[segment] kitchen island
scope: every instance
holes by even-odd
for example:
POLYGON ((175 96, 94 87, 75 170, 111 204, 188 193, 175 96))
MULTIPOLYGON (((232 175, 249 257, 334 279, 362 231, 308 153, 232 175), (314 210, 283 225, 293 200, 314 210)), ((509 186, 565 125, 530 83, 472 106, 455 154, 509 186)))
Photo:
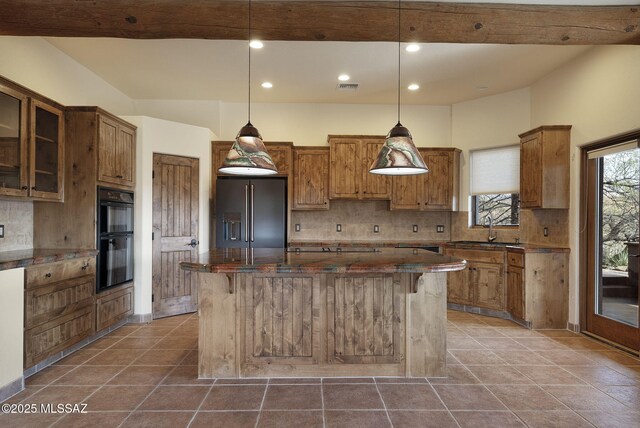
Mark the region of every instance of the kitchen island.
POLYGON ((196 262, 181 262, 181 269, 198 272, 199 330, 199 378, 357 376, 404 376, 409 377, 446 376, 446 296, 447 272, 464 269, 466 261, 418 249, 332 249, 304 248, 299 250, 273 249, 218 249, 201 255, 196 262))

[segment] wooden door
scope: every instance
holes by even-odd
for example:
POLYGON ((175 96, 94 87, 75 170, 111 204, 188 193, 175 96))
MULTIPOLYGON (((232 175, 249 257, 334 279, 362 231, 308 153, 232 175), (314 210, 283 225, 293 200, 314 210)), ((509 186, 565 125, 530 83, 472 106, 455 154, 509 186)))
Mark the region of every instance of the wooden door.
POLYGON ((507 306, 506 310, 515 318, 521 320, 525 320, 525 308, 524 304, 525 300, 524 268, 513 266, 508 266, 507 275, 507 306))
POLYGON ((521 144, 520 159, 521 164, 520 173, 520 200, 522 208, 534 208, 542 206, 542 141, 539 134, 535 134, 527 140, 523 140, 521 144))
POLYGON ((385 138, 377 138, 375 139, 366 139, 362 141, 361 150, 361 163, 362 173, 361 177, 362 187, 362 192, 359 196, 364 199, 376 199, 387 200, 391 198, 391 177, 384 175, 370 173, 369 170, 371 166, 376 159, 380 150, 385 142, 385 138))
POLYGON ((420 210, 422 203, 423 184, 424 178, 420 175, 409 175, 407 176, 396 176, 392 177, 392 187, 390 207, 391 210, 420 210))
POLYGON ((501 310, 505 310, 504 301, 503 269, 502 265, 487 263, 473 263, 473 285, 475 289, 475 305, 492 309, 501 310))
POLYGON ((422 154, 430 172, 419 177, 424 177, 423 195, 422 200, 424 210, 452 210, 452 198, 451 191, 453 184, 453 173, 452 169, 453 165, 453 152, 441 151, 443 152, 423 151, 422 154))
POLYGON ((329 152, 326 148, 303 148, 294 148, 294 170, 293 189, 294 193, 293 204, 293 209, 300 210, 325 210, 329 209, 329 152))
POLYGON ((115 178, 123 185, 133 187, 135 183, 135 130, 123 126, 119 126, 118 131, 115 152, 115 171, 116 173, 115 178))
POLYGON ((352 138, 332 138, 330 141, 330 191, 329 195, 330 199, 360 199, 360 183, 361 177, 359 141, 352 138))
POLYGON ((31 197, 46 200, 62 201, 64 190, 64 114, 60 109, 36 100, 31 99, 30 158, 30 188, 29 193, 31 197))
POLYGON ((153 183, 153 231, 154 235, 152 268, 153 274, 153 316, 157 318, 190 312, 197 310, 197 279, 195 274, 180 269, 179 262, 194 260, 197 256, 199 198, 199 163, 198 159, 170 155, 154 154, 153 183))

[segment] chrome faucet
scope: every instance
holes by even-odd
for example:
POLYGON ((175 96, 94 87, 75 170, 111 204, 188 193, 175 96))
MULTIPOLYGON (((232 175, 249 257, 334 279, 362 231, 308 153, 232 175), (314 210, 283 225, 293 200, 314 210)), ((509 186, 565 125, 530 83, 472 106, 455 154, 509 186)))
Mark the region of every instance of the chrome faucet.
POLYGON ((484 218, 484 227, 487 227, 487 219, 489 223, 489 226, 488 224, 489 229, 488 242, 492 242, 496 240, 497 236, 497 234, 493 235, 493 219, 490 213, 484 218))

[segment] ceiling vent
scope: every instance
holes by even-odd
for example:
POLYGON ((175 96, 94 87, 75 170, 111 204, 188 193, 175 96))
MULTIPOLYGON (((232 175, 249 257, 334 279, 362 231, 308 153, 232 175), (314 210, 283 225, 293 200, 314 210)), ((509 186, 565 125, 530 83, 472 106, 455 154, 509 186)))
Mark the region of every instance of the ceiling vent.
POLYGON ((341 91, 356 91, 358 88, 359 84, 357 83, 353 83, 339 82, 336 87, 336 90, 341 91))

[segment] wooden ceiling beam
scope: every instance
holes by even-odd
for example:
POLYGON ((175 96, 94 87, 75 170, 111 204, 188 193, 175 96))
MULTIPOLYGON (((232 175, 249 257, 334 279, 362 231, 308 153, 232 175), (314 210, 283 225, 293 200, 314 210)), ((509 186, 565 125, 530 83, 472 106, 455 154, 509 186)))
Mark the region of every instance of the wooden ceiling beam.
MULTIPOLYGON (((449 3, 402 1, 402 40, 417 42, 575 45, 640 44, 640 6, 574 6, 449 3)), ((84 37, 107 37, 141 39, 160 39, 173 38, 247 40, 247 1, 177 0, 0 0, 0 35, 84 37)), ((265 40, 319 41, 397 41, 397 3, 392 1, 310 1, 254 1, 252 5, 253 37, 265 40)))

